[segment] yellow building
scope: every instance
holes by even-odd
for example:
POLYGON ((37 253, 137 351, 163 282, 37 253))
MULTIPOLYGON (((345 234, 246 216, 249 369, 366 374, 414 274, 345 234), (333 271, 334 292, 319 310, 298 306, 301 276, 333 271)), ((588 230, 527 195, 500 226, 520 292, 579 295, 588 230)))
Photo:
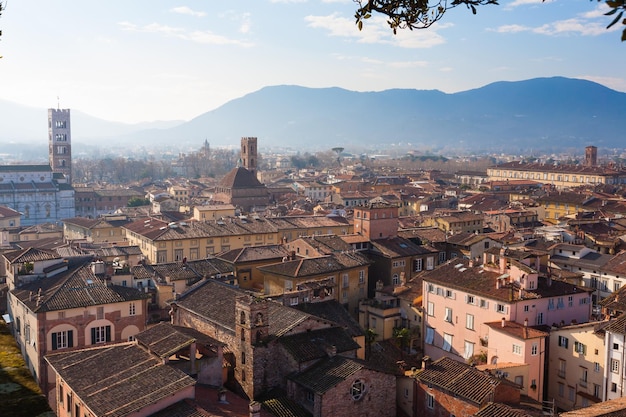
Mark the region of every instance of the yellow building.
POLYGON ((626 170, 615 167, 604 167, 595 165, 593 158, 589 158, 583 165, 565 164, 561 164, 527 163, 519 161, 507 162, 487 168, 488 181, 519 180, 530 180, 552 185, 557 189, 563 189, 585 185, 606 184, 623 184, 626 180, 626 170))
POLYGON ((222 218, 233 217, 235 216, 235 207, 230 204, 222 204, 218 205, 209 205, 195 206, 193 209, 193 218, 198 221, 217 220, 222 218))
POLYGON ((264 276, 264 295, 269 296, 282 296, 293 300, 291 304, 296 305, 303 302, 313 302, 334 299, 348 308, 348 311, 356 317, 358 313, 358 302, 367 296, 368 274, 369 261, 359 253, 339 253, 315 258, 304 258, 258 267, 264 276))
POLYGON ((63 236, 67 241, 82 240, 94 243, 122 243, 125 239, 125 234, 122 227, 131 221, 124 215, 105 215, 95 219, 91 219, 83 217, 78 217, 67 219, 63 219, 63 236))
POLYGON ((264 286, 264 274, 257 268, 263 266, 273 264, 283 261, 289 257, 289 252, 284 245, 265 245, 267 246, 249 247, 230 250, 217 255, 217 258, 232 266, 240 288, 258 290, 263 290, 264 286))
POLYGON ((589 323, 567 325, 552 329, 550 333, 550 355, 548 369, 548 398, 554 398, 556 407, 563 410, 569 410, 588 406, 606 399, 604 392, 604 380, 606 349, 604 335, 604 329, 596 331, 600 322, 591 322, 589 323))
POLYGON ((222 220, 198 222, 198 221, 168 223, 154 218, 138 220, 124 226, 127 244, 139 246, 149 263, 161 263, 200 259, 225 251, 247 247, 277 244, 283 241, 289 241, 300 236, 328 234, 342 234, 351 233, 352 227, 347 219, 340 217, 330 217, 322 216, 304 217, 264 218, 226 218, 222 220))
POLYGON ((484 217, 481 215, 475 214, 471 212, 453 212, 427 218, 422 225, 428 227, 435 227, 447 233, 457 234, 462 232, 475 233, 482 233, 484 226, 484 217))

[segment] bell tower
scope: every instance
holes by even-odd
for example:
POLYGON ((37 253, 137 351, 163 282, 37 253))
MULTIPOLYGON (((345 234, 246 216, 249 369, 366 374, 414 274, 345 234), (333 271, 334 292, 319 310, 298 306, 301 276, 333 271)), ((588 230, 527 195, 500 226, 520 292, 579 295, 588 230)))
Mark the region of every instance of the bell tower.
POLYGON ((48 113, 49 155, 50 165, 53 173, 60 173, 64 175, 68 184, 71 184, 71 136, 70 113, 70 109, 55 109, 49 108, 48 113))
POLYGON ((241 142, 241 158, 242 164, 241 166, 245 168, 256 176, 257 166, 257 137, 242 137, 241 142))
POLYGON ((267 352, 265 345, 269 333, 268 312, 268 301, 248 295, 236 297, 235 303, 236 325, 236 353, 235 378, 249 398, 253 399, 264 390, 264 377, 267 352))

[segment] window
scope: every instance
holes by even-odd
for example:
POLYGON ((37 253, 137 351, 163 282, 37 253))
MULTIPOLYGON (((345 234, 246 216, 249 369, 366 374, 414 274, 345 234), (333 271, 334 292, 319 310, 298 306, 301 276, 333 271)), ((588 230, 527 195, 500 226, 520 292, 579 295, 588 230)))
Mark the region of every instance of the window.
POLYGON ((434 410, 435 406, 435 399, 433 395, 429 393, 426 393, 427 401, 427 407, 432 410, 434 410))
POLYGON ((445 308, 445 313, 444 320, 448 322, 452 323, 452 309, 448 307, 445 308))
POLYGON ((617 290, 618 292, 621 286, 621 282, 619 281, 614 281, 614 287, 613 291, 617 292, 617 290))
POLYGON ((351 395, 353 399, 353 400, 357 401, 364 397, 365 389, 366 387, 364 381, 360 380, 356 380, 352 385, 351 390, 351 395))
POLYGON ((103 326, 95 327, 91 329, 91 344, 95 344, 99 343, 110 342, 111 340, 111 325, 106 325, 108 326, 103 326))
POLYGON ((428 302, 427 305, 427 315, 430 316, 434 316, 434 303, 432 302, 428 302))
POLYGON ((445 351, 450 352, 451 350, 453 338, 453 335, 445 333, 444 334, 442 349, 445 351))
POLYGON ((588 372, 587 368, 581 367, 580 368, 580 385, 584 387, 588 386, 587 385, 588 379, 588 372))
POLYGON ((342 284, 343 288, 348 288, 349 286, 349 278, 348 274, 343 274, 342 277, 342 284))
POLYGON ((513 344, 512 348, 512 352, 517 355, 521 355, 522 353, 522 346, 517 344, 513 344))
POLYGON ((601 386, 598 384, 594 384, 594 395, 596 398, 600 398, 601 396, 601 386))
POLYGON ((574 387, 570 386, 568 386, 568 398, 570 401, 574 401, 575 399, 575 391, 574 387))
POLYGON ((474 330, 474 316, 471 314, 466 314, 466 328, 470 330, 474 330))
POLYGON ((619 373, 620 365, 620 364, 619 360, 615 359, 611 359, 610 365, 611 369, 610 367, 612 373, 619 373))
POLYGON ((474 343, 467 341, 465 341, 464 348, 464 356, 463 356, 466 360, 470 358, 474 355, 474 343))
POLYGON ((488 308, 489 304, 489 302, 483 299, 481 299, 480 302, 480 307, 483 308, 488 308))
POLYGON ((445 293, 445 297, 448 298, 455 299, 454 294, 455 293, 451 290, 446 290, 445 293))
POLYGON ((70 331, 66 331, 56 332, 52 333, 52 350, 62 349, 69 348, 73 347, 73 330, 68 330, 70 331))
POLYGON ((586 353, 586 345, 576 341, 574 346, 575 350, 578 354, 585 355, 586 353))
POLYGON ((423 267, 423 260, 421 259, 415 259, 414 265, 414 271, 417 272, 422 271, 423 267))
POLYGON ((531 347, 531 355, 536 356, 538 353, 538 345, 537 343, 533 343, 531 347))
POLYGON ((307 390, 306 395, 306 400, 309 402, 313 403, 314 401, 315 396, 313 391, 311 391, 307 390))
POLYGON ((398 274, 394 274, 392 279, 393 283, 394 286, 400 285, 398 284, 400 283, 398 274))
POLYGON ((530 311, 529 310, 529 305, 524 305, 523 311, 526 312, 530 311))
POLYGON ((568 338, 563 336, 559 336, 558 339, 558 346, 565 347, 563 348, 568 348, 568 338))
POLYGON ((135 303, 130 303, 129 306, 129 314, 130 316, 134 316, 136 313, 136 307, 135 303))
POLYGON ((613 343, 613 350, 619 350, 619 344, 617 343, 613 343))
POLYGON ((612 383, 611 386, 611 392, 617 392, 617 385, 616 383, 612 383))
POLYGON ((428 327, 427 326, 426 331, 425 343, 429 344, 433 344, 434 338, 434 329, 430 327, 428 327))
POLYGON ((504 304, 503 304, 498 303, 497 305, 496 303, 496 311, 499 313, 506 313, 508 309, 504 304))
POLYGON ((515 378, 514 380, 516 384, 523 387, 524 383, 524 381, 523 376, 515 376, 515 378))
POLYGON ((360 271, 359 272, 359 284, 363 284, 365 279, 365 272, 366 271, 362 270, 360 271))
POLYGON ((559 382, 558 385, 558 394, 560 397, 564 397, 564 384, 559 382))
POLYGON ((568 307, 573 307, 573 296, 568 296, 568 307))
POLYGON ((537 323, 535 323, 539 325, 543 324, 543 312, 539 312, 538 314, 537 312, 537 317, 536 319, 537 323))
POLYGON ((434 257, 427 257, 427 264, 426 268, 427 270, 431 270, 434 269, 434 257))
POLYGON ((600 372, 600 363, 596 362, 594 364, 594 371, 596 372, 600 372))
POLYGON ((565 378, 566 372, 566 361, 561 359, 559 359, 558 376, 562 378, 565 378))
POLYGON ((475 297, 472 295, 467 295, 466 298, 466 303, 469 304, 475 304, 475 297))

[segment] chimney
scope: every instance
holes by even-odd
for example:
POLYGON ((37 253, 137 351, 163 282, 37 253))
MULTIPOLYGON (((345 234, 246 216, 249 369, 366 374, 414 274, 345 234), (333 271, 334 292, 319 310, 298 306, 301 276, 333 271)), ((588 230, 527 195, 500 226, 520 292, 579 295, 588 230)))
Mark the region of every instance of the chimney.
POLYGON ((506 251, 504 247, 503 246, 500 250, 499 263, 499 267, 500 271, 498 271, 502 274, 504 274, 506 270, 506 260, 505 255, 506 251))
POLYGON ((262 404, 256 401, 251 401, 249 404, 249 417, 260 417, 261 405, 262 404))
POLYGON ((525 318, 524 321, 524 327, 527 327, 528 325, 528 318, 525 318))
POLYGON ((227 390, 223 388, 221 388, 218 392, 218 402, 222 404, 228 404, 226 397, 227 390))
POLYGON ((331 345, 326 347, 326 352, 328 356, 329 357, 331 358, 336 356, 337 352, 337 348, 336 345, 331 345))
POLYGON ((470 258, 468 265, 469 268, 473 268, 474 264, 473 258, 470 258))
POLYGON ((502 317, 501 322, 501 327, 504 328, 505 326, 505 319, 506 318, 502 317))
POLYGON ((422 369, 426 369, 429 368, 429 367, 432 362, 430 357, 428 356, 424 356, 422 359, 422 369))

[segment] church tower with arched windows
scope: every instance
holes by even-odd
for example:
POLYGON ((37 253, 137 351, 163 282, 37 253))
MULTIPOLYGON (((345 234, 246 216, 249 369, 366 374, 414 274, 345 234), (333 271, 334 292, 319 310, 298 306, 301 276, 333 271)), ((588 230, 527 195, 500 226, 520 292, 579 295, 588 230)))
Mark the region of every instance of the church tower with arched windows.
POLYGON ((257 137, 241 137, 241 166, 245 168, 252 173, 256 178, 257 168, 257 137))
POLYGON ((266 388, 263 383, 267 380, 265 373, 268 353, 266 344, 269 333, 268 306, 269 301, 248 295, 236 297, 236 337, 236 349, 234 349, 236 357, 235 376, 244 392, 252 399, 266 388))
POLYGON ((60 173, 64 175, 68 184, 71 184, 71 136, 70 113, 70 109, 55 109, 49 108, 48 113, 49 155, 50 165, 52 169, 53 173, 60 173))

